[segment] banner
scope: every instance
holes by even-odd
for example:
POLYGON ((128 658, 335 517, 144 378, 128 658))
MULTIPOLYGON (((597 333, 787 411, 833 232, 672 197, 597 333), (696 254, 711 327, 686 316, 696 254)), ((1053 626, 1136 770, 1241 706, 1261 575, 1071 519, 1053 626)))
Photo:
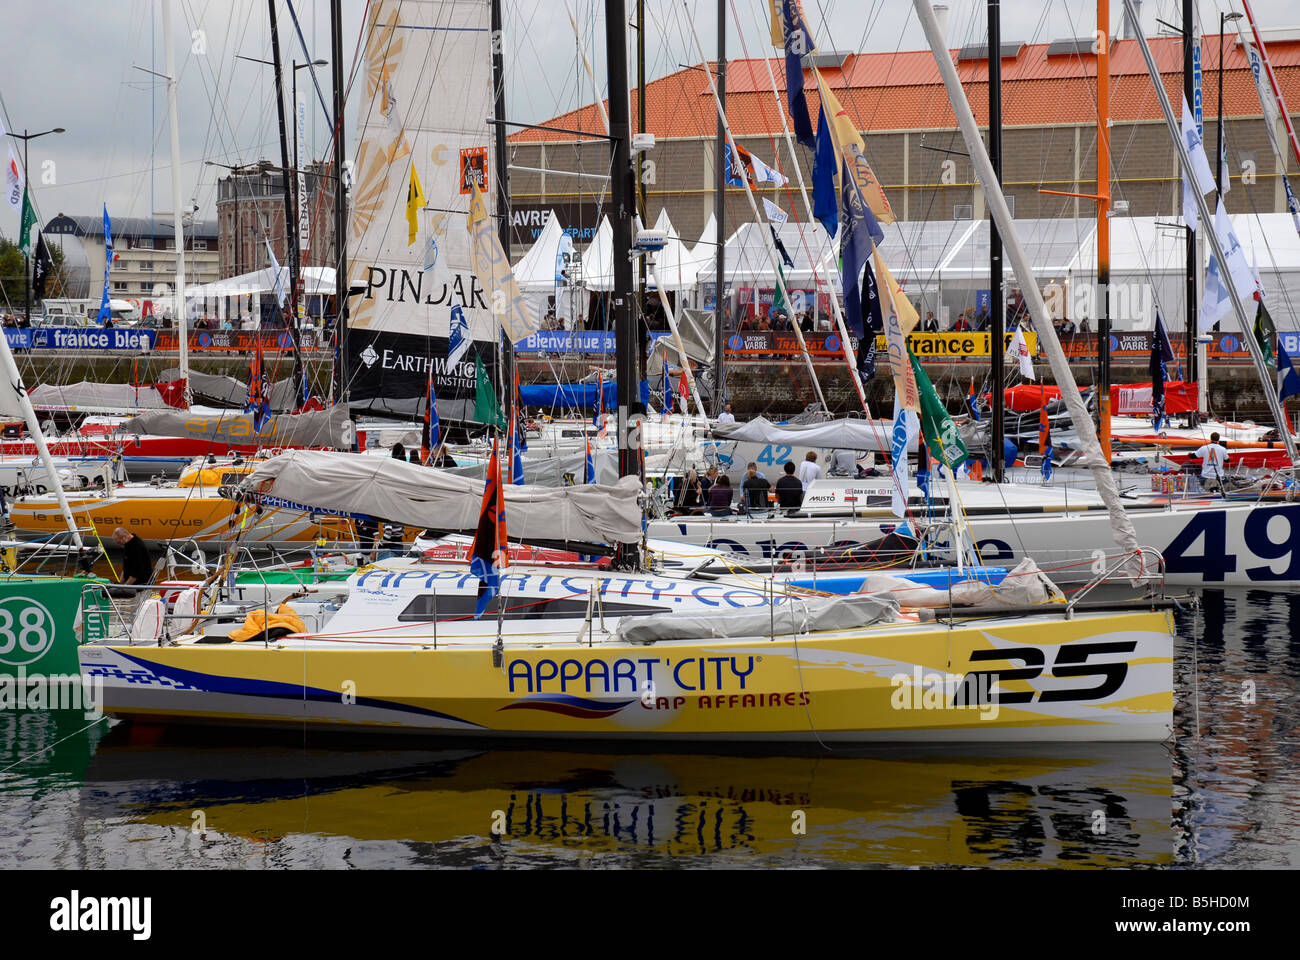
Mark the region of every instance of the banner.
POLYGON ((428 391, 429 365, 433 364, 434 390, 438 400, 440 417, 445 420, 468 420, 473 409, 476 385, 475 358, 479 356, 491 379, 495 379, 496 351, 491 344, 476 340, 454 365, 447 362, 449 344, 447 336, 420 337, 365 330, 350 330, 348 334, 349 369, 381 381, 392 388, 391 395, 351 399, 353 408, 365 408, 374 413, 386 411, 414 416, 417 406, 421 412, 426 401, 424 392, 414 404, 409 399, 414 384, 419 383, 421 391, 428 391))
MULTIPOLYGON (((906 339, 908 348, 922 360, 944 357, 961 358, 984 358, 990 355, 991 338, 989 332, 979 333, 912 333, 906 339)), ((732 354, 788 354, 799 355, 799 344, 794 332, 760 332, 733 334, 726 340, 726 349, 732 354)), ((811 356, 842 356, 842 341, 837 333, 805 333, 804 339, 811 356)), ((1027 332, 1025 336, 1031 356, 1037 354, 1037 333, 1027 332)), ((877 352, 886 351, 885 337, 880 334, 876 344, 877 352)), ((859 352, 859 339, 851 336, 850 341, 855 352, 859 352)), ((1004 340, 1008 349, 1015 331, 1005 334, 1004 340)))
POLYGON ((37 349, 54 349, 88 351, 113 350, 133 350, 143 352, 152 351, 157 335, 157 331, 123 327, 95 328, 60 328, 38 327, 25 332, 31 333, 31 346, 37 349))
MULTIPOLYGON (((516 353, 572 353, 605 354, 613 355, 616 349, 616 338, 612 331, 536 331, 515 344, 514 348, 516 353)), ((651 343, 670 335, 668 332, 658 331, 649 333, 651 343)))

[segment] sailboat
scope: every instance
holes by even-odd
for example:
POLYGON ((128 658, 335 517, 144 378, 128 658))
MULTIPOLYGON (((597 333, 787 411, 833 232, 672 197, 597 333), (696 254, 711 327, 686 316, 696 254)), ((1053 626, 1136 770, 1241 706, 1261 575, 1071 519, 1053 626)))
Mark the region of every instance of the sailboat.
MULTIPOLYGON (((1171 619, 1158 602, 1121 610, 1068 603, 1041 579, 1042 602, 1025 607, 906 611, 893 596, 833 596, 774 579, 747 584, 708 572, 669 574, 642 565, 642 487, 632 457, 622 455, 618 482, 547 488, 501 484, 495 468, 486 484, 395 459, 292 449, 258 466, 238 484, 240 497, 314 504, 318 509, 389 517, 410 527, 476 531, 472 562, 421 557, 394 559, 295 591, 272 611, 269 589, 218 600, 192 595, 184 613, 163 618, 156 606, 116 639, 80 648, 82 675, 103 686, 103 708, 113 716, 164 721, 466 736, 790 742, 1080 740, 1160 740, 1170 735, 1172 720, 1171 619), (613 564, 541 559, 512 562, 506 526, 515 538, 583 553, 616 552, 613 564)), ((461 30, 451 60, 470 77, 488 60, 488 38, 479 32, 482 4, 410 0, 373 4, 364 45, 370 99, 424 104, 431 114, 460 101, 405 94, 437 80, 405 66, 422 63, 441 30, 461 30)), ((393 134, 362 108, 362 132, 364 224, 408 193, 408 178, 364 175, 393 134)), ((623 3, 609 0, 606 16, 614 158, 626 157, 627 115, 623 3)), ((400 299, 366 306, 360 335, 368 348, 399 350, 406 335, 382 323, 403 313, 400 299)), ((632 378, 620 375, 620 454, 626 455, 627 402, 632 378)), ((480 270, 465 289, 502 282, 480 270)), ((362 274, 390 269, 363 261, 362 274)), ((433 202, 457 195, 454 181, 433 202)), ((495 344, 495 322, 480 337, 495 344)), ((422 116, 413 129, 435 125, 422 116)))

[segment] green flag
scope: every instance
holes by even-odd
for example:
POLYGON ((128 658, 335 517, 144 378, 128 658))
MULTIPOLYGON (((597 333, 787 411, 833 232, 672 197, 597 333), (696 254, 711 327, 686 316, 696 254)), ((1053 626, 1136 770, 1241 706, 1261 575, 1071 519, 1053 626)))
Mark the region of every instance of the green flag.
POLYGON ((788 317, 789 313, 789 309, 782 295, 782 288, 785 284, 785 276, 780 264, 778 264, 778 272, 781 278, 781 282, 776 286, 773 296, 773 302, 769 312, 770 317, 774 318, 779 313, 785 313, 788 317))
POLYGON ((968 459, 969 455, 956 426, 937 396, 931 382, 914 354, 908 350, 915 375, 919 394, 921 428, 932 453, 937 454, 940 460, 951 469, 968 459))
POLYGON ((1261 299, 1258 304, 1254 327, 1254 335, 1259 345, 1266 364, 1271 367, 1276 368, 1276 362, 1274 346, 1276 339, 1276 332, 1274 324, 1261 299))
POLYGON ((475 375, 476 379, 475 402, 473 420, 477 422, 494 425, 500 429, 504 429, 506 425, 500 411, 495 393, 480 356, 475 353, 475 375))
POLYGON ((30 256, 32 251, 31 230, 36 221, 36 215, 29 196, 28 192, 24 190, 19 237, 20 239, 19 245, 24 256, 30 256))

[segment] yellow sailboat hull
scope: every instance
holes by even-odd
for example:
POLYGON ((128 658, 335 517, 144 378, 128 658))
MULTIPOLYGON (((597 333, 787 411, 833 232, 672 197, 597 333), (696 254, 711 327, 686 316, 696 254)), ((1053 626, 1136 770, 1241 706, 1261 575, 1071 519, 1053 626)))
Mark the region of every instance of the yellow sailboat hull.
POLYGON ((850 631, 736 640, 674 641, 643 645, 563 642, 515 643, 499 653, 484 644, 449 649, 433 635, 362 644, 293 636, 268 644, 180 644, 168 646, 86 646, 81 649, 82 675, 103 687, 103 707, 111 716, 239 725, 312 725, 325 728, 484 737, 639 740, 788 741, 920 741, 1163 740, 1172 730, 1172 623, 1165 612, 1141 612, 1055 620, 1003 618, 954 625, 889 623, 850 631))

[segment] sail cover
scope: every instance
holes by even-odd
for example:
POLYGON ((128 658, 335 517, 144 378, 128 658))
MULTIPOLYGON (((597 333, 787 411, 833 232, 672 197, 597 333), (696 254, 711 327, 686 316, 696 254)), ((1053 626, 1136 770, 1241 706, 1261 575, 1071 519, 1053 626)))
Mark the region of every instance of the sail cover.
MULTIPOLYGON (((844 419, 810 424, 778 424, 760 417, 746 423, 714 425, 712 432, 716 438, 731 441, 743 441, 767 444, 786 444, 801 447, 833 448, 885 452, 891 450, 892 422, 884 420, 844 419)), ((909 452, 916 452, 916 441, 913 437, 908 446, 909 452)))
MULTIPOLYGON (((255 469, 240 486, 244 493, 278 498, 319 508, 375 517, 405 524, 447 531, 473 531, 478 524, 485 483, 428 467, 374 455, 295 450, 281 454, 255 469)), ((557 488, 510 484, 504 487, 508 533, 511 538, 592 543, 636 543, 641 537, 640 483, 633 475, 609 485, 593 484, 557 488)))
POLYGON ((204 415, 189 411, 147 411, 127 421, 119 430, 124 434, 179 437, 251 447, 280 447, 289 446, 346 448, 351 446, 354 438, 352 424, 344 405, 335 405, 327 410, 274 416, 265 423, 260 431, 255 428, 252 415, 236 411, 227 411, 217 415, 204 415))
POLYGON ((475 394, 475 353, 480 354, 487 376, 494 372, 498 329, 483 289, 470 267, 470 244, 466 221, 473 179, 490 194, 487 117, 492 116, 489 5, 478 0, 383 0, 371 4, 364 34, 363 94, 358 111, 358 142, 348 242, 350 287, 361 292, 349 296, 348 365, 352 405, 375 412, 410 412, 412 399, 426 397, 431 363, 441 418, 470 420, 475 394), (462 311, 474 343, 452 364, 447 363, 453 309, 462 311), (426 205, 409 211, 419 229, 412 243, 408 213, 408 193, 414 168, 426 205))

